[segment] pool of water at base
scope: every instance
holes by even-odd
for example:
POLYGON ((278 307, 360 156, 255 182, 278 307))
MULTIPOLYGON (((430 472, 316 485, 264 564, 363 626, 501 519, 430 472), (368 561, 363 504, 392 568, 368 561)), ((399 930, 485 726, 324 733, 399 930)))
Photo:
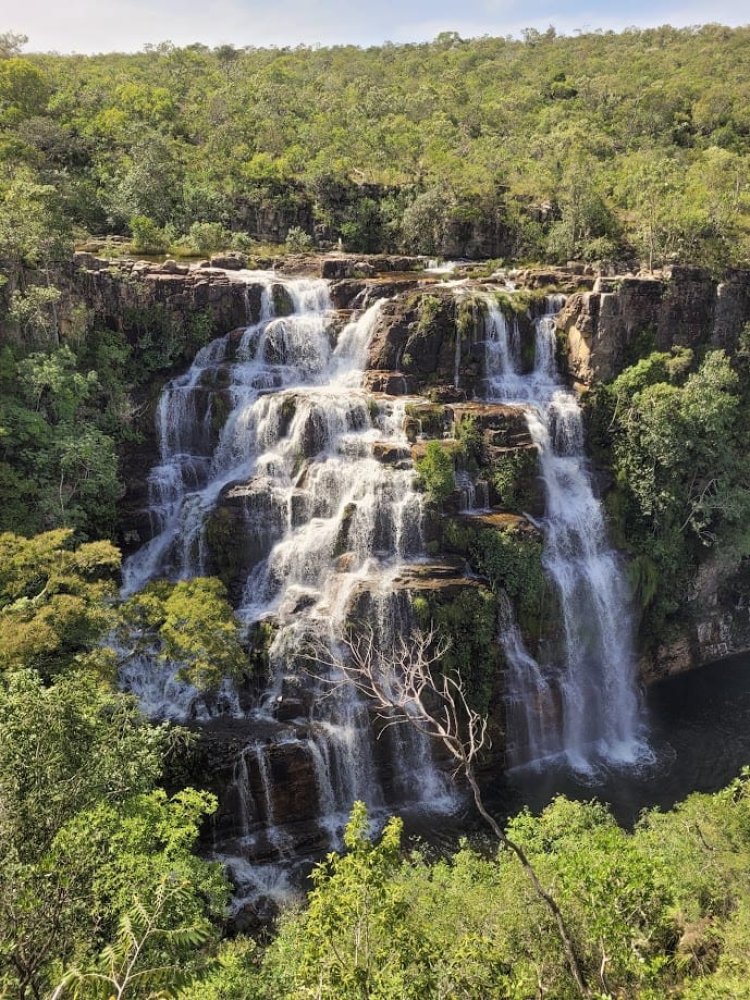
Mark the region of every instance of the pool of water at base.
POLYGON ((606 803, 621 824, 631 826, 644 809, 655 807, 667 810, 693 792, 714 792, 731 782, 750 761, 750 655, 742 654, 655 684, 646 692, 647 736, 650 758, 637 766, 618 768, 594 768, 590 774, 582 775, 554 762, 516 769, 485 785, 487 802, 499 816, 511 816, 525 806, 538 813, 558 793, 579 800, 596 800, 606 803))

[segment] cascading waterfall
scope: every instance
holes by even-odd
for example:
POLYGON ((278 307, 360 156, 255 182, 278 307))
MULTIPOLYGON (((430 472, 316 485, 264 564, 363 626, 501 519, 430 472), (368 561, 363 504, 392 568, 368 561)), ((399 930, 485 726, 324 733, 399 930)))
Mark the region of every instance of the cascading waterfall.
POLYGON ((532 439, 537 446, 546 502, 543 524, 545 569, 554 583, 562 615, 564 654, 562 665, 538 664, 525 648, 517 625, 506 615, 501 637, 510 668, 509 720, 515 763, 530 762, 562 753, 573 768, 584 773, 599 761, 616 764, 634 762, 644 754, 643 725, 636 683, 629 591, 615 553, 609 546, 603 508, 595 496, 585 457, 582 415, 574 393, 561 386, 556 369, 555 315, 565 300, 559 296, 549 296, 545 313, 535 322, 535 356, 532 371, 522 373, 518 324, 509 322, 489 296, 486 324, 486 394, 489 399, 523 406, 532 439), (549 710, 559 701, 558 712, 549 710), (547 711, 545 726, 539 723, 547 711))
MULTIPOLYGON (((319 824, 334 840, 356 798, 377 810, 395 795, 383 786, 368 708, 351 684, 342 684, 333 665, 351 605, 370 595, 384 643, 398 626, 402 598, 386 585, 401 564, 422 556, 422 506, 409 463, 384 464, 374 456, 379 442, 408 454, 403 400, 384 398, 376 402, 360 388, 368 347, 383 302, 377 302, 338 332, 325 280, 282 280, 271 274, 246 275, 263 289, 260 319, 241 334, 227 334, 200 351, 189 371, 166 386, 158 410, 160 461, 148 477, 153 538, 125 563, 123 592, 132 593, 156 577, 183 578, 207 572, 206 524, 227 490, 241 489, 245 515, 238 548, 250 544, 255 554, 237 614, 247 627, 270 619, 276 628, 270 650, 271 677, 259 702, 244 712, 226 686, 211 700, 148 658, 133 659, 123 666, 123 683, 137 694, 150 714, 177 719, 238 715, 246 719, 250 739, 235 768, 233 782, 239 803, 241 839, 247 847, 261 836, 281 855, 286 846, 274 805, 273 755, 279 747, 301 753, 310 764, 318 800, 319 824), (274 315, 275 290, 281 285, 293 308, 286 316, 274 315)), ((446 806, 446 787, 423 737, 410 734, 393 745, 392 770, 409 766, 409 779, 393 782, 398 802, 446 806)))

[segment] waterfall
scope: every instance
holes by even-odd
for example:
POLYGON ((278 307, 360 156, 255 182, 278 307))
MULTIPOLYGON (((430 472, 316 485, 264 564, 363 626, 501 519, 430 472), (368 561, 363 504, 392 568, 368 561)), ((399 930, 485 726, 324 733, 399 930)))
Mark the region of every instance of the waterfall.
POLYGON ((529 431, 537 448, 546 504, 542 527, 544 538, 544 566, 556 589, 562 616, 564 655, 561 664, 538 664, 525 648, 517 626, 506 617, 501 637, 509 666, 509 720, 516 761, 530 761, 562 753, 576 770, 587 771, 597 762, 630 763, 643 754, 642 721, 636 679, 629 591, 615 552, 610 548, 603 509, 594 493, 585 455, 582 414, 574 393, 562 386, 556 371, 555 315, 565 300, 560 296, 549 296, 545 313, 535 321, 535 355, 532 371, 522 372, 517 322, 509 323, 489 295, 486 325, 486 392, 489 399, 524 406, 529 431), (547 712, 544 727, 540 726, 540 714, 547 712))
POLYGON ((190 370, 165 387, 156 413, 160 458, 148 477, 153 537, 125 563, 123 592, 128 595, 158 576, 177 579, 203 574, 210 565, 206 526, 228 491, 241 490, 244 520, 232 542, 240 549, 249 544, 254 554, 236 614, 244 627, 269 620, 274 625, 268 685, 252 707, 243 709, 225 688, 210 698, 176 678, 174 669, 145 658, 123 666, 122 680, 152 715, 176 719, 242 716, 249 737, 232 775, 245 842, 253 824, 264 824, 266 840, 283 853, 287 846, 278 809, 270 746, 291 749, 308 763, 311 788, 318 801, 318 824, 336 841, 355 799, 362 799, 375 811, 392 803, 446 807, 445 785, 425 738, 414 734, 384 744, 392 748, 387 771, 409 770, 409 778, 384 787, 382 749, 376 745, 369 709, 352 684, 343 683, 334 666, 349 614, 354 606, 376 608, 382 643, 399 624, 403 598, 389 585, 401 564, 423 558, 422 505, 411 468, 378 460, 376 447, 409 455, 403 399, 384 397, 376 401, 361 388, 368 350, 383 301, 377 301, 340 328, 326 281, 253 273, 246 279, 263 287, 259 321, 215 341, 198 353, 190 370), (274 303, 282 299, 292 308, 278 317, 274 303))
POLYGON ((529 762, 541 761, 560 752, 559 735, 549 723, 557 714, 554 688, 541 666, 527 650, 509 598, 503 590, 498 595, 499 609, 500 640, 510 671, 510 681, 506 698, 506 754, 511 767, 529 762))

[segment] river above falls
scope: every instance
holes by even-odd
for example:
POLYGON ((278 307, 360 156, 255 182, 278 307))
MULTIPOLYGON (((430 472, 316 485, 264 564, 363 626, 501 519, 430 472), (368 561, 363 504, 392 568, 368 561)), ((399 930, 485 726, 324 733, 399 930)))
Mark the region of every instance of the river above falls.
POLYGON ((558 793, 580 800, 595 799, 607 803, 620 823, 631 826, 642 810, 653 807, 667 810, 693 792, 714 792, 728 784, 750 760, 750 655, 744 653, 651 686, 646 695, 648 741, 653 753, 653 762, 644 766, 602 771, 584 780, 567 769, 548 763, 542 768, 524 768, 514 770, 487 788, 488 802, 496 812, 509 817, 525 805, 538 812, 558 793))

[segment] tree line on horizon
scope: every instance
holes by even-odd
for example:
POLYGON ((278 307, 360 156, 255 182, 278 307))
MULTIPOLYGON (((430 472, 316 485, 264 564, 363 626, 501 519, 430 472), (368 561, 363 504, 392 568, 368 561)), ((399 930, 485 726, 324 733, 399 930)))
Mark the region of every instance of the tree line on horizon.
POLYGON ((523 36, 468 39, 447 31, 428 44, 274 48, 157 44, 135 54, 63 55, 22 53, 23 37, 5 34, 0 45, 0 196, 5 201, 46 198, 67 238, 87 233, 135 236, 142 250, 176 247, 201 254, 213 248, 285 241, 289 231, 311 244, 342 244, 353 251, 402 251, 562 262, 572 258, 655 266, 679 259, 719 269, 748 261, 750 114, 750 28, 710 26, 564 35, 528 29, 523 36))

